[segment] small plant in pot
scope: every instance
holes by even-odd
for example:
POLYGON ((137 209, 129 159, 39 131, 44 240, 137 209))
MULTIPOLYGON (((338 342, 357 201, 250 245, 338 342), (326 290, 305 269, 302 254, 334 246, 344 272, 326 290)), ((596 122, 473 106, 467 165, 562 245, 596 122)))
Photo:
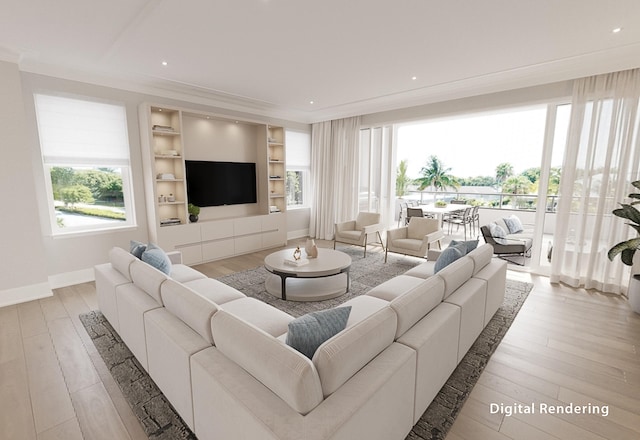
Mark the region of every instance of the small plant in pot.
MULTIPOLYGON (((631 193, 628 197, 633 200, 630 204, 621 204, 621 208, 616 209, 612 213, 616 216, 628 220, 627 224, 635 230, 638 235, 637 237, 618 243, 609 250, 608 257, 611 261, 619 254, 623 263, 628 266, 633 266, 633 260, 636 252, 640 247, 640 212, 634 205, 640 204, 640 193, 631 193)), ((628 294, 630 305, 633 311, 640 314, 640 273, 633 273, 630 281, 628 294)), ((636 189, 640 190, 640 180, 631 183, 636 189)))
POLYGON ((198 221, 198 216, 200 212, 200 207, 197 206, 193 204, 189 203, 188 206, 189 220, 194 223, 198 221))

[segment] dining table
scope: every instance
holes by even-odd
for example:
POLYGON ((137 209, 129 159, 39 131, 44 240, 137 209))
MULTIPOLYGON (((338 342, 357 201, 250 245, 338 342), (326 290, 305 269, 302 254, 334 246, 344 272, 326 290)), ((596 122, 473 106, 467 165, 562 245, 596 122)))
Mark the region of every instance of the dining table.
POLYGON ((449 203, 445 206, 436 206, 433 204, 420 205, 417 207, 421 208, 424 214, 431 214, 436 216, 440 223, 441 228, 444 229, 443 224, 444 218, 446 214, 450 214, 457 211, 463 211, 467 208, 471 208, 473 205, 463 204, 455 204, 449 203))

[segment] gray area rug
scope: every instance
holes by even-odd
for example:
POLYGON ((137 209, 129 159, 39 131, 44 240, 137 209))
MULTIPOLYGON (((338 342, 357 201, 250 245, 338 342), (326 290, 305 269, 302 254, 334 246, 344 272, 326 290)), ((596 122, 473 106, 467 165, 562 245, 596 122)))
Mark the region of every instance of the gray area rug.
MULTIPOLYGON (((128 349, 99 310, 80 315, 80 319, 132 409, 141 422, 149 439, 196 439, 152 380, 128 349)), ((502 305, 407 437, 407 440, 427 440, 444 439, 447 433, 485 366, 511 324, 532 288, 531 284, 507 279, 505 299, 502 305)), ((336 306, 349 299, 362 294, 386 280, 402 273, 421 262, 417 259, 389 254, 389 262, 384 264, 384 254, 370 253, 365 260, 361 250, 342 249, 352 257, 350 293, 327 301, 307 302, 284 301, 264 292, 264 281, 268 273, 263 267, 248 270, 222 277, 218 279, 250 296, 255 297, 295 316, 336 306)))

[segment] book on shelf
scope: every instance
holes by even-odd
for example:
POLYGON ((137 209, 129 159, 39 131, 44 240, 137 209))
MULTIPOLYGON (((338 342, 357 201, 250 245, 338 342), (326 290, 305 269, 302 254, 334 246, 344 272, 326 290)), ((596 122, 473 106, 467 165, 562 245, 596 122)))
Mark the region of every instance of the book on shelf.
POLYGON ((155 131, 162 131, 171 132, 175 132, 174 128, 170 126, 160 125, 153 125, 152 129, 155 131))
POLYGON ((172 225, 177 225, 181 224, 181 222, 179 218, 166 218, 160 220, 160 224, 161 226, 172 225))

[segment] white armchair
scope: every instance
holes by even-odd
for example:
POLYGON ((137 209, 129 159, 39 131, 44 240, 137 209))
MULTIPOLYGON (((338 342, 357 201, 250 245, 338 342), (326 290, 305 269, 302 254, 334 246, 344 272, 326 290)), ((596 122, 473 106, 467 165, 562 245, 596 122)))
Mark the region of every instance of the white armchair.
POLYGON ((426 257, 432 244, 438 242, 438 248, 441 248, 441 241, 444 237, 444 233, 441 228, 439 220, 427 218, 411 217, 408 226, 387 231, 387 245, 385 255, 385 263, 387 260, 387 253, 391 252, 420 257, 426 257))
POLYGON ((355 220, 335 224, 334 250, 337 242, 360 246, 364 246, 364 255, 366 258, 366 254, 369 235, 377 235, 380 243, 384 248, 381 233, 384 229, 384 225, 381 222, 381 216, 379 213, 365 212, 360 212, 355 220))

